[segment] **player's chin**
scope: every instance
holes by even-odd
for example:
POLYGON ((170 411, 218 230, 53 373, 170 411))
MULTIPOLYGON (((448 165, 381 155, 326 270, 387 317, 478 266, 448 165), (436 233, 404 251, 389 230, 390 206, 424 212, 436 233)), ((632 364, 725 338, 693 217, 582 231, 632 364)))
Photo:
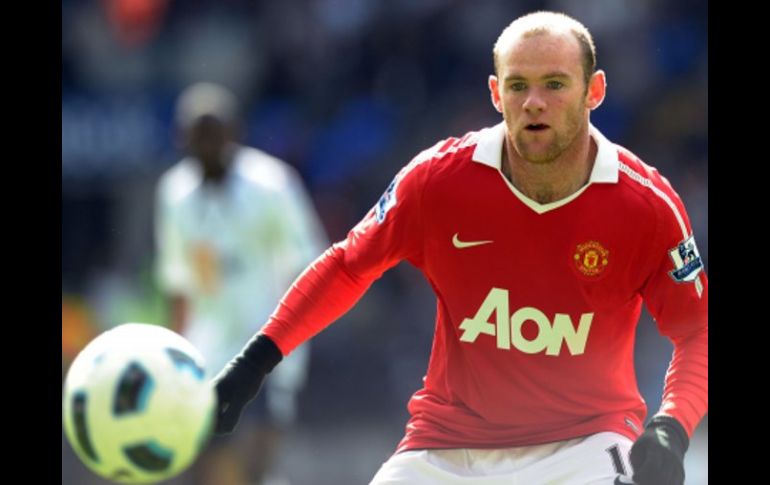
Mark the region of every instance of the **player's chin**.
POLYGON ((553 161, 555 157, 549 146, 532 146, 531 145, 522 149, 520 153, 522 157, 529 162, 537 164, 544 164, 553 161))

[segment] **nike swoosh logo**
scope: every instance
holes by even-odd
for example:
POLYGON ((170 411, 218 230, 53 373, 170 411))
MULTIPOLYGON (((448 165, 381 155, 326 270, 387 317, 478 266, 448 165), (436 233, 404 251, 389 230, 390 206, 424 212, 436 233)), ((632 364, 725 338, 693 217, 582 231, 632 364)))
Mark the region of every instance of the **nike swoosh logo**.
POLYGON ((634 483, 630 478, 619 476, 617 476, 614 481, 614 485, 634 485, 634 483))
POLYGON ((458 237, 460 233, 455 233, 453 237, 452 242, 454 246, 459 249, 471 247, 490 243, 494 242, 492 240, 476 241, 460 241, 458 237))

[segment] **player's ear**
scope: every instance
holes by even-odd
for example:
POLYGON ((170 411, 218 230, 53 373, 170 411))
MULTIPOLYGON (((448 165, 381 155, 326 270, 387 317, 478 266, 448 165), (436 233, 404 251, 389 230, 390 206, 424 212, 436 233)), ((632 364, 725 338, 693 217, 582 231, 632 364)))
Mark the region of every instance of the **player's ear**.
POLYGON ((502 104, 499 89, 499 83, 498 79, 496 75, 490 75, 488 79, 488 85, 490 90, 491 100, 493 105, 498 112, 502 114, 502 104))
POLYGON ((587 93, 586 107, 591 110, 598 108, 604 100, 606 92, 606 76, 603 70, 596 70, 590 78, 587 93))

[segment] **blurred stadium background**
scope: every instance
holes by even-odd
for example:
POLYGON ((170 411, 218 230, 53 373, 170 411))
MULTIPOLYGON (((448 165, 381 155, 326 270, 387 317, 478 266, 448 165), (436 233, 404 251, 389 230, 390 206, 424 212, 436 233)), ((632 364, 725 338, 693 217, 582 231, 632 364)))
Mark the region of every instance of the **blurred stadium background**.
MULTIPOLYGON (((486 80, 492 69, 491 48, 500 31, 518 15, 536 9, 560 10, 580 18, 595 35, 599 66, 608 73, 608 97, 591 119, 609 138, 624 145, 661 170, 677 188, 687 207, 708 270, 708 203, 707 2, 683 0, 585 0, 581 1, 439 0, 62 0, 62 376, 76 353, 97 333, 124 321, 166 322, 165 306, 153 280, 152 200, 156 177, 178 158, 172 126, 173 101, 181 88, 200 80, 220 82, 233 89, 247 106, 247 142, 291 162, 304 177, 332 240, 339 240, 373 205, 398 169, 414 155, 441 138, 494 124, 500 119, 489 102, 486 80)), ((280 471, 293 485, 366 484, 402 436, 408 397, 419 387, 430 352, 435 303, 429 288, 414 268, 404 264, 384 276, 351 312, 314 339, 309 385, 302 394, 300 422, 287 444, 280 471)), ((640 387, 651 411, 657 409, 671 349, 646 313, 639 326, 636 361, 640 387)), ((707 484, 708 418, 697 429, 686 460, 687 484, 707 484)), ((102 484, 78 462, 62 437, 62 484, 102 484)))

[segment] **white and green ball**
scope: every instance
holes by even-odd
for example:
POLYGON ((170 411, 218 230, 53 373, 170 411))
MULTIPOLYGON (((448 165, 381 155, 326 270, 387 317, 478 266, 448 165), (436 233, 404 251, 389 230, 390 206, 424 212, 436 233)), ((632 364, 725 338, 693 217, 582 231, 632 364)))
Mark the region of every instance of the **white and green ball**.
POLYGON ((155 325, 135 323, 127 323, 104 332, 87 345, 74 360, 65 379, 63 397, 63 421, 67 438, 80 459, 93 471, 104 478, 123 483, 154 483, 178 475, 192 464, 212 432, 216 397, 205 371, 204 359, 196 348, 181 336, 168 329, 155 325))

